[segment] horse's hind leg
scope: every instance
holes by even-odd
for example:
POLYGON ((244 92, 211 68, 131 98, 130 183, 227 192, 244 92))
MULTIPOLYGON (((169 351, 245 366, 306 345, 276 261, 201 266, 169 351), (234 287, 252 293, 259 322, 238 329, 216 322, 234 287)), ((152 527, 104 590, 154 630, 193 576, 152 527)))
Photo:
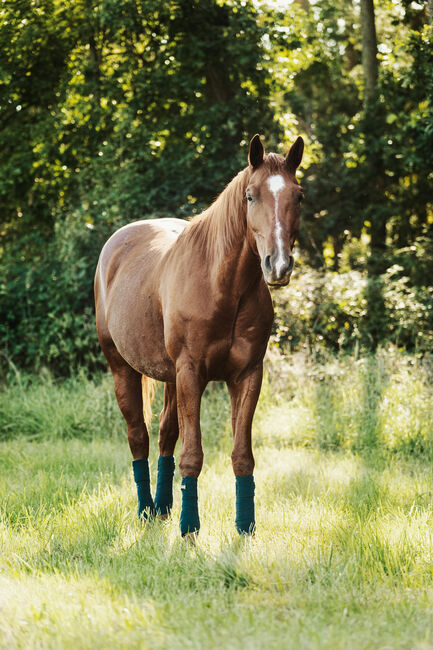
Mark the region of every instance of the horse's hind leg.
POLYGON ((200 401, 206 383, 200 378, 199 368, 195 367, 190 359, 185 358, 177 363, 176 386, 177 391, 179 426, 182 443, 179 466, 182 478, 181 486, 182 494, 182 501, 180 521, 180 527, 182 536, 198 533, 200 526, 197 489, 198 477, 201 471, 203 462, 203 451, 201 441, 200 416, 200 401))
POLYGON ((164 391, 164 405, 160 416, 159 427, 159 454, 158 465, 157 486, 155 498, 155 509, 164 519, 168 514, 172 508, 173 498, 173 479, 175 463, 174 460, 174 449, 179 436, 179 429, 177 412, 176 383, 166 383, 164 391))
POLYGON ((119 407, 126 421, 128 430, 128 440, 133 458, 133 468, 134 478, 137 486, 138 508, 139 517, 147 518, 148 514, 154 514, 154 503, 151 495, 149 467, 148 461, 149 453, 149 434, 144 419, 143 412, 142 375, 131 367, 120 355, 112 342, 108 343, 101 342, 101 346, 110 366, 113 376, 115 393, 119 407))

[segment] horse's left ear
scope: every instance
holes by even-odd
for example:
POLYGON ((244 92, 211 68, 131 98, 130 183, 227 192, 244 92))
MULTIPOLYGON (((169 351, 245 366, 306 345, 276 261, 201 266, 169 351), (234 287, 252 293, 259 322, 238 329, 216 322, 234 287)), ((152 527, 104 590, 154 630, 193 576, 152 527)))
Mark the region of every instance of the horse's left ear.
POLYGON ((262 164, 264 157, 264 148, 262 143, 258 134, 257 134, 250 140, 249 150, 249 154, 248 159, 249 163, 253 168, 257 168, 262 164))
POLYGON ((301 162, 303 154, 304 148, 304 142, 302 137, 299 135, 295 142, 291 147, 290 150, 285 159, 285 163, 287 168, 291 173, 295 174, 297 169, 301 162))

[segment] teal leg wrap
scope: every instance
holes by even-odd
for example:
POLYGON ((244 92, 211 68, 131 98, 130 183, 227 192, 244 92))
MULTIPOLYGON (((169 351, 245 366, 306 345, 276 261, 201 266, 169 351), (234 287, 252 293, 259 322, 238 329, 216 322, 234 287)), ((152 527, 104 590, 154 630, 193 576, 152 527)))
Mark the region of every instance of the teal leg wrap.
POLYGON ((180 521, 180 528, 182 536, 186 535, 188 533, 198 532, 200 528, 200 523, 198 509, 197 478, 189 477, 182 477, 181 487, 182 493, 182 503, 180 521))
POLYGON ((253 474, 246 476, 236 476, 236 527, 239 534, 250 534, 254 532, 255 528, 255 516, 254 499, 255 487, 253 474))
POLYGON ((158 460, 158 466, 157 483, 155 499, 155 507, 157 514, 164 515, 169 513, 172 507, 173 501, 173 480, 175 465, 175 461, 173 456, 168 456, 166 457, 160 456, 158 460))
POLYGON ((132 461, 134 478, 137 486, 138 508, 138 517, 141 518, 146 519, 150 516, 155 516, 155 508, 151 493, 150 484, 150 477, 148 459, 141 459, 132 461))

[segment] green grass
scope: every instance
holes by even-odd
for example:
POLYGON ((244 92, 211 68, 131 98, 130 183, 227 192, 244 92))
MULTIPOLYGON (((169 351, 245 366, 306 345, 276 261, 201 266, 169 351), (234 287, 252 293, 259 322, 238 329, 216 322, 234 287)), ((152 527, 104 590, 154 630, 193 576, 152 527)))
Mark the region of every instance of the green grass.
MULTIPOLYGON (((109 377, 91 381, 83 376, 58 384, 49 377, 21 378, 0 393, 0 648, 318 648, 322 649, 431 648, 433 644, 433 464, 433 391, 429 364, 392 351, 361 360, 332 358, 320 364, 303 356, 268 363, 268 373, 255 423, 257 533, 253 539, 239 539, 234 528, 234 482, 229 455, 231 450, 229 399, 218 385, 205 395, 202 417, 206 463, 198 484, 202 526, 196 547, 179 539, 180 478, 176 473, 174 515, 165 522, 139 523, 136 519, 136 501, 124 426, 114 406, 109 377)), ((151 466, 154 480, 157 454, 157 417, 152 430, 151 466)), ((156 410, 162 401, 158 392, 156 410)))

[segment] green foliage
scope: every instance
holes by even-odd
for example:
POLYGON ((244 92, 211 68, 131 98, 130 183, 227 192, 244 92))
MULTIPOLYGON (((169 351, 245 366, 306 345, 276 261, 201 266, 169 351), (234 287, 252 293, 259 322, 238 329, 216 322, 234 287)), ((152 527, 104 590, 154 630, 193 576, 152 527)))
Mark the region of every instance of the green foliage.
POLYGON ((0 400, 0 441, 20 437, 35 440, 64 440, 81 438, 87 440, 92 440, 97 436, 111 438, 124 433, 124 423, 115 399, 111 378, 106 375, 99 375, 91 382, 83 372, 61 382, 57 381, 46 371, 37 378, 19 373, 12 375, 8 388, 3 387, 0 400))
POLYGON ((318 351, 326 349, 352 351, 372 349, 372 340, 380 334, 382 344, 389 342, 400 348, 414 350, 421 354, 430 352, 433 344, 433 289, 429 286, 413 286, 410 278, 402 273, 403 269, 397 265, 389 268, 385 274, 376 278, 369 278, 366 272, 352 270, 344 272, 321 271, 302 266, 287 288, 273 292, 276 316, 272 341, 285 353, 305 348, 318 351), (383 301, 385 311, 375 315, 374 305, 383 301), (373 307, 368 309, 369 301, 373 307))
MULTIPOLYGON (((130 220, 163 216, 188 216, 207 206, 246 161, 248 139, 257 131, 265 135, 267 149, 284 151, 297 133, 305 135, 308 144, 300 177, 306 193, 299 239, 303 259, 320 272, 309 274, 306 302, 314 305, 297 325, 291 323, 293 343, 347 349, 357 343, 372 349, 386 340, 411 349, 428 349, 431 339, 431 294, 426 285, 433 258, 433 206, 431 194, 433 161, 433 27, 428 24, 427 2, 387 1, 375 5, 379 72, 375 102, 365 103, 359 6, 356 2, 293 2, 287 11, 242 0, 169 1, 143 0, 96 0, 66 3, 59 0, 5 0, 0 15, 0 368, 7 370, 9 361, 29 370, 48 367, 61 376, 84 364, 91 371, 103 365, 92 322, 92 277, 101 245, 114 229, 130 220), (341 270, 348 286, 326 273, 341 270)), ((286 327, 282 304, 278 306, 280 332, 286 327)))
MULTIPOLYGON (((281 339, 280 346, 273 346, 266 360, 267 372, 255 422, 255 439, 259 445, 281 446, 296 445, 323 448, 344 448, 362 452, 376 451, 433 457, 433 436, 432 361, 430 356, 422 357, 401 352, 394 346, 379 350, 375 355, 359 356, 344 354, 337 356, 324 349, 294 351, 287 357, 281 339)), ((73 440, 93 441, 105 439, 114 441, 120 437, 127 448, 126 427, 115 400, 111 374, 99 373, 90 378, 83 372, 66 379, 55 379, 47 370, 38 375, 28 375, 15 371, 10 374, 9 383, 0 388, 0 439, 4 442, 16 439, 51 442, 73 440)), ((205 453, 210 465, 218 461, 219 454, 230 455, 232 444, 230 402, 226 386, 216 383, 209 386, 204 394, 201 420, 205 453)), ((153 410, 154 416, 150 433, 153 458, 156 464, 158 432, 158 414, 162 407, 163 395, 162 384, 158 384, 153 410)))
POLYGON ((353 3, 295 3, 292 12, 280 16, 270 34, 273 47, 270 64, 280 118, 287 130, 302 129, 309 139, 303 182, 307 198, 303 214, 302 247, 314 265, 322 266, 324 250, 330 240, 334 250, 334 269, 338 268, 343 244, 366 229, 371 237, 370 246, 383 260, 371 260, 378 265, 373 274, 380 274, 394 262, 399 250, 412 245, 421 237, 431 241, 432 206, 431 197, 431 178, 433 142, 432 117, 433 96, 432 63, 432 27, 425 23, 427 18, 421 2, 416 10, 408 3, 385 2, 375 7, 379 47, 379 76, 376 105, 366 114, 363 109, 363 84, 361 62, 361 37, 358 11, 353 3))
POLYGON ((265 73, 260 65, 262 28, 257 24, 257 12, 252 3, 176 2, 93 0, 89 3, 66 3, 55 0, 4 2, 0 21, 0 66, 4 82, 0 87, 0 211, 3 216, 0 232, 0 344, 3 356, 24 368, 50 367, 63 376, 83 364, 92 370, 101 364, 92 317, 92 286, 94 269, 102 243, 116 227, 131 220, 163 215, 187 216, 210 202, 246 161, 248 136, 258 129, 272 137, 278 130, 271 117, 265 73))
POLYGON ((92 369, 100 368, 102 360, 95 331, 93 301, 93 269, 105 237, 93 227, 88 228, 78 214, 73 214, 61 225, 56 225, 52 240, 46 243, 37 235, 27 237, 12 245, 3 256, 0 266, 3 275, 0 284, 0 338, 2 342, 2 355, 0 366, 7 369, 9 360, 25 368, 38 368, 47 367, 65 376, 82 366, 92 369), (35 251, 31 263, 26 262, 26 253, 19 250, 21 245, 35 251))

